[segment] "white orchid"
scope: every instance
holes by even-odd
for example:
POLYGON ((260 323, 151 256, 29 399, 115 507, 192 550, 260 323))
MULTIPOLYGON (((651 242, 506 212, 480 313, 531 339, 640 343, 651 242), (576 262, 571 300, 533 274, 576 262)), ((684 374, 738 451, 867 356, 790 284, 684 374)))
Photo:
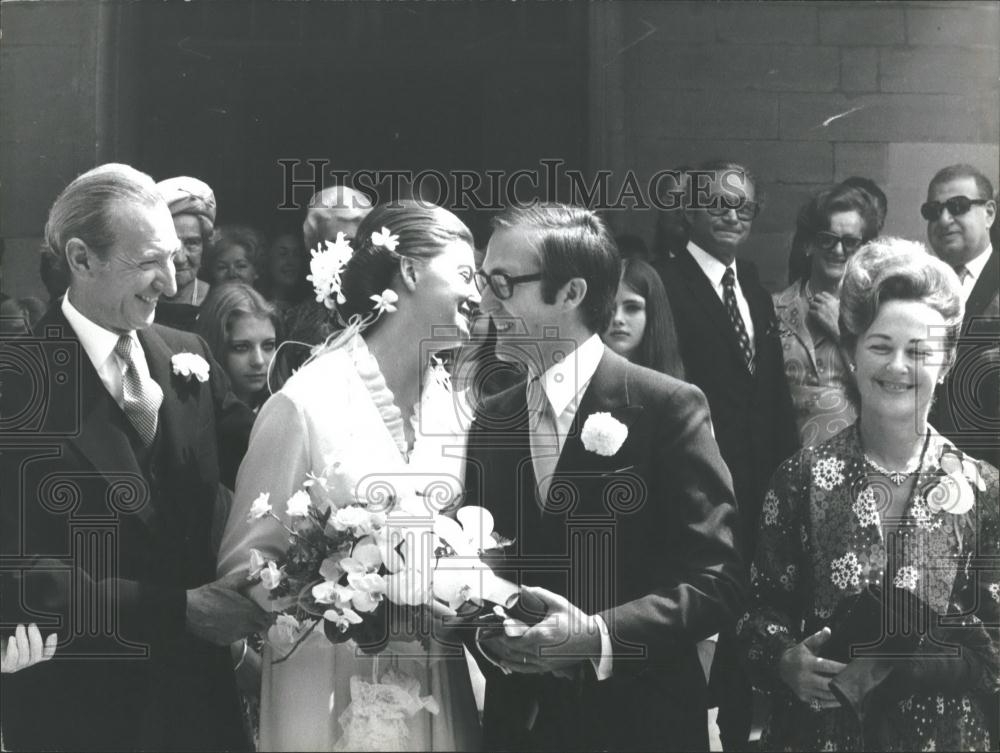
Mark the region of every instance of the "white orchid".
POLYGON ((285 576, 283 570, 278 568, 274 561, 267 561, 266 567, 261 570, 260 573, 262 583, 266 589, 273 590, 279 587, 285 576))
POLYGON ((386 248, 389 252, 394 252, 398 246, 399 240, 399 236, 391 233, 389 229, 383 226, 380 231, 373 232, 371 236, 371 241, 373 246, 386 248))
POLYGON ((286 512, 289 517, 305 517, 309 515, 309 508, 311 504, 311 499, 308 492, 304 490, 298 490, 288 499, 286 512))
POLYGON ((353 625, 363 623, 363 618, 350 608, 344 607, 339 610, 327 610, 324 614, 324 619, 334 623, 341 632, 345 632, 353 625))
POLYGON ((374 303, 374 309, 377 316, 384 312, 391 313, 397 310, 394 304, 398 302, 398 294, 391 289, 385 289, 381 294, 369 296, 374 303))
POLYGON ((248 579, 254 579, 259 576, 263 568, 265 568, 267 561, 262 552, 255 548, 251 548, 249 558, 249 570, 248 579))
POLYGON ((249 521, 258 520, 270 514, 272 509, 269 503, 270 493, 262 493, 252 502, 250 512, 248 516, 249 521))

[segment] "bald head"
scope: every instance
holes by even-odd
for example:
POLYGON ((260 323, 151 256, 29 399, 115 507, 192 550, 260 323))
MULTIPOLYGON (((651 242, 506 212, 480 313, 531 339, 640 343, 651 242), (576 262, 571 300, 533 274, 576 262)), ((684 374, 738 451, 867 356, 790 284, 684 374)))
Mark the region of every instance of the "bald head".
POLYGON ((316 193, 310 201, 303 227, 303 236, 307 250, 314 248, 323 240, 335 240, 338 232, 342 232, 349 237, 354 236, 360 223, 372 208, 372 202, 365 194, 345 186, 333 186, 316 193))

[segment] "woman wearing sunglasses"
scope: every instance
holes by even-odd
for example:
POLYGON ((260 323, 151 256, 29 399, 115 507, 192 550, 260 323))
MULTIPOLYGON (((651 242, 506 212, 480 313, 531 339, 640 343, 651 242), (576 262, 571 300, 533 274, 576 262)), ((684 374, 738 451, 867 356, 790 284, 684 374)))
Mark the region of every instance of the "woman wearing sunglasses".
POLYGON ((785 370, 793 401, 802 445, 808 447, 826 440, 855 421, 856 409, 849 396, 847 367, 840 350, 838 319, 840 287, 848 258, 862 245, 876 235, 878 224, 877 208, 869 195, 860 189, 841 185, 819 193, 803 206, 798 215, 790 260, 791 286, 773 296, 783 347, 785 370))

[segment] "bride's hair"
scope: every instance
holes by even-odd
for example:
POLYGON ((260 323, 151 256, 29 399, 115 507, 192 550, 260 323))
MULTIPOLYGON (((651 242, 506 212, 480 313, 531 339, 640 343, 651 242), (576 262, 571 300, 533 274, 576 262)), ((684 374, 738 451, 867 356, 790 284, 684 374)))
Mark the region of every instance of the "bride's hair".
POLYGON ((429 259, 439 254, 448 245, 456 241, 464 241, 473 246, 473 236, 468 227, 451 212, 443 208, 426 202, 410 200, 398 200, 374 208, 362 222, 352 243, 354 253, 341 274, 341 291, 346 301, 337 307, 341 318, 347 322, 355 315, 364 316, 372 311, 371 296, 378 295, 391 286, 395 276, 399 271, 400 258, 429 259), (381 232, 384 227, 399 238, 395 251, 372 243, 372 233, 381 232))

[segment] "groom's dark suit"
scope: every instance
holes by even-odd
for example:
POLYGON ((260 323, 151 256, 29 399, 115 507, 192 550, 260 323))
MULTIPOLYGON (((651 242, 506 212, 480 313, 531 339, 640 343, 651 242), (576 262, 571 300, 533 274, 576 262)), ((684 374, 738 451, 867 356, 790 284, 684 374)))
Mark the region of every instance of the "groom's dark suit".
POLYGON ((485 505, 494 515, 496 532, 516 539, 499 570, 502 575, 562 594, 588 614, 600 614, 609 628, 614 658, 611 678, 597 683, 591 662, 583 661, 580 676, 572 681, 547 675, 504 674, 482 661, 487 678, 484 727, 487 748, 515 750, 636 749, 707 749, 705 679, 694 645, 735 620, 745 597, 745 573, 734 544, 736 516, 730 477, 711 435, 707 403, 697 388, 659 373, 633 365, 607 348, 582 399, 560 456, 544 508, 538 504, 530 446, 524 381, 485 401, 470 431, 466 482, 468 503, 485 505), (580 432, 591 415, 604 411, 628 427, 628 438, 613 456, 586 450, 580 432))
POLYGON ((1 678, 1 722, 7 749, 120 750, 213 750, 245 748, 228 649, 211 645, 185 632, 186 590, 215 580, 215 556, 209 544, 213 506, 218 487, 217 434, 244 445, 253 416, 228 392, 228 381, 199 337, 156 325, 138 333, 151 375, 164 392, 153 446, 146 448, 101 379, 59 307, 54 307, 35 330, 42 339, 0 342, 3 385, 0 406, 0 534, 3 578, 0 599, 4 627, 34 620, 44 634, 59 632, 61 644, 53 661, 1 678), (195 352, 211 364, 209 382, 172 374, 171 355, 195 352))

